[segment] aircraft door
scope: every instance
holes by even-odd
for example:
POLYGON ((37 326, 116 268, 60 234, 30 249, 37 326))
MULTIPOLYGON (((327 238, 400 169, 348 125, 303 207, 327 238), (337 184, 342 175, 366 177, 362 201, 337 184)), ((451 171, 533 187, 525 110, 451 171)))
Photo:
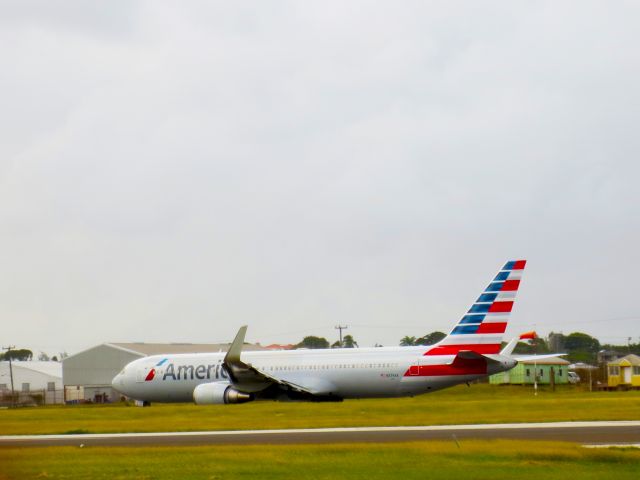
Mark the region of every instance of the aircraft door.
POLYGON ((410 377, 411 376, 419 376, 420 374, 420 365, 422 365, 423 361, 423 360, 422 356, 420 356, 411 364, 408 371, 410 377))

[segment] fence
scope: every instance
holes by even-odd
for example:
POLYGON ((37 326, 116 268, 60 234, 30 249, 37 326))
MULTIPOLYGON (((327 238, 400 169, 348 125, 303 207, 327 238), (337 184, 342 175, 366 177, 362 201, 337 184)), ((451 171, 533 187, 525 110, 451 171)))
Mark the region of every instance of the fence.
POLYGON ((13 406, 25 406, 63 404, 64 402, 64 389, 54 390, 46 390, 35 390, 27 392, 16 391, 12 394, 10 390, 4 390, 0 391, 0 406, 4 407, 13 406))

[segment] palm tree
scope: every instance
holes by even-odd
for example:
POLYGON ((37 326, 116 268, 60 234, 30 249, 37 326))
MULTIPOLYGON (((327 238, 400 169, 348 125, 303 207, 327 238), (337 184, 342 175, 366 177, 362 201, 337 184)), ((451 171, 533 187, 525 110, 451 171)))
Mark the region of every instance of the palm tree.
POLYGON ((412 336, 404 336, 400 341, 400 346, 411 346, 415 345, 416 337, 412 336))
POLYGON ((354 348, 358 347, 358 345, 351 335, 345 335, 344 339, 343 340, 343 348, 354 348))

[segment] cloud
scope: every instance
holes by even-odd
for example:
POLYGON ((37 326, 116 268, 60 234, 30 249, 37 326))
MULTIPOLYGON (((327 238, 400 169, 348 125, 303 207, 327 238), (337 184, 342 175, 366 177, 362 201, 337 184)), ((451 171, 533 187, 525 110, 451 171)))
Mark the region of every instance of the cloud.
POLYGON ((183 6, 167 2, 63 3, 61 8, 10 1, 0 35, 0 59, 9 67, 0 79, 0 205, 0 231, 4 240, 1 314, 11 320, 5 334, 9 342, 71 351, 108 340, 191 341, 231 339, 239 324, 250 323, 250 340, 295 341, 305 332, 334 336, 333 324, 346 322, 359 344, 395 344, 400 337, 449 328, 505 259, 526 256, 531 261, 514 315, 513 331, 535 324, 542 330, 585 330, 609 341, 639 335, 634 321, 605 322, 610 318, 640 315, 633 301, 634 267, 638 262, 638 165, 634 158, 640 143, 634 130, 638 109, 637 7, 633 4, 528 4, 348 3, 248 3, 237 7, 210 1, 183 6))

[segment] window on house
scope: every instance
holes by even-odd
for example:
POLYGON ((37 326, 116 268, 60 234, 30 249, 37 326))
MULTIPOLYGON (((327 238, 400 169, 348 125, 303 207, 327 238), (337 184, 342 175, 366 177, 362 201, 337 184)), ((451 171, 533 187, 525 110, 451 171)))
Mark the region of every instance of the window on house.
POLYGON ((530 370, 528 367, 526 370, 526 376, 528 377, 532 376, 530 374, 530 370))
POLYGON ((614 376, 619 375, 619 367, 617 366, 610 366, 609 369, 609 375, 610 375, 614 376))
POLYGON ((562 369, 561 367, 558 371, 558 376, 561 377, 562 375, 562 369))
POLYGON ((539 374, 542 378, 543 375, 543 370, 541 367, 539 374))
POLYGON ((633 366, 633 375, 640 375, 640 366, 633 366))
POLYGON ((0 383, 0 391, 8 390, 7 385, 6 383, 2 383, 1 385, 0 383))
POLYGON ((50 391, 55 391, 55 382, 48 382, 47 385, 47 390, 50 391))
POLYGON ((22 392, 29 392, 30 390, 30 383, 22 383, 22 392))

